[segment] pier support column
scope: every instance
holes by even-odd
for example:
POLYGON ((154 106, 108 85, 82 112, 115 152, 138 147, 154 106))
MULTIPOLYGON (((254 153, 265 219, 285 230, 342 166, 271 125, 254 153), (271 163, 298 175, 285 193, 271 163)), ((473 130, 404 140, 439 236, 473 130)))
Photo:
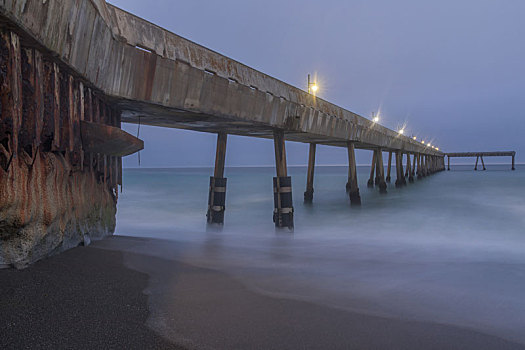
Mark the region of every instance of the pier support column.
POLYGON ((388 161, 387 170, 386 182, 390 182, 391 180, 391 174, 392 156, 392 151, 389 151, 388 161))
POLYGON ((374 182, 375 178, 374 178, 376 162, 376 152, 374 149, 372 160, 371 168, 370 172, 370 176, 367 185, 370 189, 371 188, 374 186, 374 182))
POLYGON ((404 170, 404 177, 407 178, 409 174, 410 168, 410 153, 406 153, 407 158, 406 163, 407 161, 406 166, 404 170))
POLYGON ((407 153, 407 170, 406 170, 408 177, 408 181, 413 184, 414 180, 412 172, 411 165, 410 153, 407 153))
POLYGON ((512 165, 511 170, 515 171, 513 170, 515 170, 515 155, 513 155, 512 158, 512 165))
POLYGON ((294 226, 293 217, 294 209, 293 209, 291 177, 287 176, 287 170, 285 144, 284 134, 284 130, 274 130, 274 143, 276 166, 276 176, 273 180, 274 194, 274 208, 273 220, 276 227, 287 227, 292 230, 294 226))
POLYGON ((487 170, 486 169, 484 162, 483 156, 480 157, 483 168, 483 171, 487 170))
POLYGON ((417 173, 417 177, 419 180, 422 176, 421 158, 421 154, 419 153, 416 154, 417 166, 417 170, 416 175, 417 173))
POLYGON ((477 171, 477 167, 479 159, 479 156, 477 156, 475 164, 475 166, 474 170, 477 171))
POLYGON ((351 205, 361 205, 361 200, 358 186, 357 175, 357 170, 355 152, 355 147, 353 142, 348 142, 347 149, 348 147, 348 160, 349 164, 348 175, 348 181, 346 187, 348 193, 351 201, 351 205))
POLYGON ((385 181, 384 172, 384 168, 382 154, 383 153, 381 148, 377 148, 379 149, 375 150, 376 166, 377 171, 376 174, 376 184, 378 185, 380 193, 387 193, 387 185, 385 181))
POLYGON ((411 167, 412 183, 413 181, 415 176, 416 164, 416 158, 417 154, 415 153, 414 152, 413 158, 412 169, 411 167))
POLYGON ((304 202, 307 203, 311 203, 313 200, 314 186, 313 188, 314 176, 315 161, 316 149, 316 144, 312 143, 310 144, 309 153, 308 168, 307 175, 307 179, 306 190, 304 193, 304 202))
POLYGON ((227 180, 224 176, 225 161, 227 138, 227 133, 219 133, 217 137, 216 157, 215 162, 214 176, 210 178, 210 182, 208 202, 207 221, 209 223, 223 224, 224 222, 225 201, 226 195, 226 184, 227 180))
POLYGON ((402 160, 403 156, 403 155, 402 151, 396 151, 396 179, 395 186, 397 187, 401 187, 406 184, 406 181, 404 177, 402 160))
POLYGON ((450 171, 450 156, 448 156, 448 163, 447 170, 450 171))
POLYGON ((421 156, 421 164, 422 168, 421 169, 421 173, 422 177, 426 177, 428 175, 427 170, 427 156, 423 154, 421 156))

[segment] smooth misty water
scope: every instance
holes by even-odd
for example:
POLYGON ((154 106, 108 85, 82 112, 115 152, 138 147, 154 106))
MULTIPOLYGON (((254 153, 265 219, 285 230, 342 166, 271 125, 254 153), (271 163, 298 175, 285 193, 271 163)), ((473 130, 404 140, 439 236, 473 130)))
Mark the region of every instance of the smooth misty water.
POLYGON ((124 191, 119 199, 117 235, 160 238, 174 241, 176 245, 142 253, 164 256, 199 266, 217 269, 228 273, 259 292, 310 301, 362 312, 465 326, 525 343, 525 167, 519 167, 514 173, 506 166, 488 166, 488 172, 473 172, 471 167, 456 166, 451 172, 442 172, 399 189, 390 184, 386 196, 366 187, 369 167, 359 167, 358 174, 363 205, 359 208, 351 207, 345 191, 347 167, 316 167, 314 205, 303 205, 306 168, 289 168, 293 183, 295 214, 295 231, 275 230, 272 222, 273 200, 272 179, 274 168, 229 168, 225 171, 228 182, 225 224, 221 230, 207 227, 205 221, 210 169, 133 169, 124 171, 124 191))

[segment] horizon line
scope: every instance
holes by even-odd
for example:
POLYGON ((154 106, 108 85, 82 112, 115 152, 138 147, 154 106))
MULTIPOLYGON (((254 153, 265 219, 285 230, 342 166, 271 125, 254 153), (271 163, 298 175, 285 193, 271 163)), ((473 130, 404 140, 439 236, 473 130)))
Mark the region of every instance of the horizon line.
MULTIPOLYGON (((204 166, 155 166, 133 167, 123 167, 123 169, 187 169, 214 168, 214 165, 204 166)), ((274 168, 276 165, 233 165, 231 166, 225 166, 225 168, 274 168)), ((315 167, 348 167, 348 164, 322 164, 320 165, 316 164, 315 167)), ((460 164, 451 164, 451 167, 458 166, 470 166, 474 164, 468 163, 462 163, 460 164)), ((306 165, 288 165, 288 168, 306 167, 309 165, 305 164, 306 165)), ((485 165, 508 165, 511 163, 487 163, 485 165)), ((358 164, 357 167, 370 167, 370 164, 358 164)), ((517 163, 516 161, 515 165, 525 165, 525 163, 517 163)), ((383 166, 387 167, 386 162, 383 166)), ((392 167, 395 167, 395 164, 392 164, 392 167)))

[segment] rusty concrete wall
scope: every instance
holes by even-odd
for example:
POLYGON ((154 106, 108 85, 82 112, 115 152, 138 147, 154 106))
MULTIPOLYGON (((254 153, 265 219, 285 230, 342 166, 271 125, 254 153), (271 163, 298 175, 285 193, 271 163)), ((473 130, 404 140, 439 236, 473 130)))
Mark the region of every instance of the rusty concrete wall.
POLYGON ((110 96, 120 100, 121 106, 130 111, 127 121, 135 122, 133 116, 142 115, 142 123, 213 132, 222 131, 251 136, 270 137, 272 128, 284 129, 288 139, 303 142, 315 142, 346 147, 346 141, 355 141, 358 148, 382 147, 386 150, 404 150, 408 152, 439 155, 443 154, 394 131, 373 123, 365 118, 339 107, 203 47, 99 0, 0 0, 0 12, 86 79, 110 96), (218 118, 214 122, 198 120, 201 115, 218 118), (175 114, 186 112, 179 120, 175 114), (153 107, 166 107, 159 111, 153 107))
POLYGON ((25 46, 18 35, 3 27, 0 31, 0 260, 0 267, 11 266, 21 267, 50 254, 114 232, 118 185, 121 181, 121 162, 119 158, 83 152, 79 122, 85 120, 120 127, 120 113, 104 100, 101 93, 88 87, 62 64, 38 50, 25 46))

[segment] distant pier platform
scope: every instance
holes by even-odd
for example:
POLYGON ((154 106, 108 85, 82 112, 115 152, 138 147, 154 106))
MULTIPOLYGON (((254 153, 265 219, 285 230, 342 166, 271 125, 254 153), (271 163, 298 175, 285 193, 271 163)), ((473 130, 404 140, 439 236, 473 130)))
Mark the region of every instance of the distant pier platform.
POLYGON ((450 158, 455 157, 476 157, 476 161, 474 170, 477 170, 478 162, 480 159, 484 170, 486 170, 483 157, 512 157, 512 164, 511 169, 515 171, 515 159, 516 151, 500 151, 498 152, 465 152, 447 153, 444 155, 448 157, 448 164, 447 169, 450 170, 450 158))

